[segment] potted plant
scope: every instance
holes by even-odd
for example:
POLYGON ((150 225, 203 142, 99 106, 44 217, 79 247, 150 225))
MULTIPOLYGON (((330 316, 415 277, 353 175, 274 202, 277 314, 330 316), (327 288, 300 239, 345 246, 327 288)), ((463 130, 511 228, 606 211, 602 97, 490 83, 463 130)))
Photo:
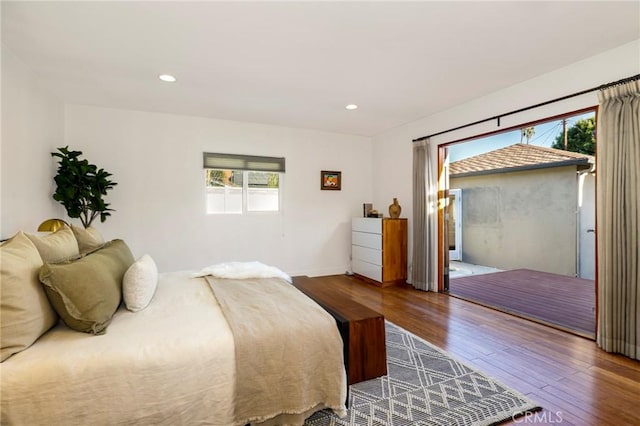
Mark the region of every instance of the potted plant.
POLYGON ((61 203, 65 208, 69 217, 74 218, 79 218, 85 228, 89 227, 96 218, 100 216, 100 221, 104 222, 113 209, 109 208, 109 204, 104 201, 103 196, 117 184, 109 179, 112 174, 90 163, 85 159, 80 159, 82 151, 70 151, 67 146, 62 148, 58 148, 56 152, 50 153, 54 157, 59 157, 57 174, 54 178, 57 188, 53 195, 53 199, 61 203))

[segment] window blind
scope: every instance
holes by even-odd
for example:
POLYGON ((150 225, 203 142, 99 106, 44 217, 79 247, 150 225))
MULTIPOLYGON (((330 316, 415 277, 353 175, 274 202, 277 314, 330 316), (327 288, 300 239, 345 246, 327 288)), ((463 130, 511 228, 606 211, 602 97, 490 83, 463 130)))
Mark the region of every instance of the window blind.
POLYGON ((272 157, 215 153, 205 153, 203 155, 203 168, 208 169, 237 170, 264 171, 265 172, 285 172, 285 157, 272 157))

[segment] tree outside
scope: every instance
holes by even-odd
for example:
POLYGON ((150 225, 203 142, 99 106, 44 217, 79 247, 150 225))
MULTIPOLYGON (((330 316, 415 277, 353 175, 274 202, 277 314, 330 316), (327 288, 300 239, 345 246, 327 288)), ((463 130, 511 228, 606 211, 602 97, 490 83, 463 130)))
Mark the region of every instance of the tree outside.
POLYGON ((271 188, 279 188, 279 173, 269 173, 268 183, 268 187, 271 188))
POLYGON ((526 138, 526 142, 528 145, 530 141, 535 134, 535 129, 534 125, 529 127, 523 128, 521 130, 521 139, 520 143, 522 143, 524 138, 526 138))
POLYGON ((224 186, 224 175, 222 170, 211 169, 207 169, 206 172, 206 179, 208 186, 224 186))
MULTIPOLYGON (((226 186, 241 187, 243 182, 243 171, 239 171, 212 169, 206 169, 206 178, 207 186, 214 187, 224 187, 226 186)), ((279 173, 275 172, 268 172, 248 171, 247 173, 249 186, 254 187, 258 187, 279 188, 279 173)))
MULTIPOLYGON (((593 117, 579 120, 573 125, 567 129, 567 151, 591 155, 595 155, 595 118, 593 117)), ((557 149, 565 150, 564 145, 564 136, 561 132, 556 138, 551 147, 557 149)))

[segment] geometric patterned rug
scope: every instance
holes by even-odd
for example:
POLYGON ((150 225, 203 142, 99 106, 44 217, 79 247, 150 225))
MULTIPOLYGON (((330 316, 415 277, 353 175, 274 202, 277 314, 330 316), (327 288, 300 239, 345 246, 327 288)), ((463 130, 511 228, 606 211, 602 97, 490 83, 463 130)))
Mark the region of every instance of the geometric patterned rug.
POLYGON ((458 361, 439 348, 387 321, 385 325, 388 375, 349 386, 349 405, 347 415, 341 419, 328 410, 317 412, 306 420, 305 425, 314 426, 346 426, 359 425, 382 426, 429 425, 490 425, 510 420, 527 412, 537 411, 541 408, 523 395, 503 385, 499 382, 458 361))

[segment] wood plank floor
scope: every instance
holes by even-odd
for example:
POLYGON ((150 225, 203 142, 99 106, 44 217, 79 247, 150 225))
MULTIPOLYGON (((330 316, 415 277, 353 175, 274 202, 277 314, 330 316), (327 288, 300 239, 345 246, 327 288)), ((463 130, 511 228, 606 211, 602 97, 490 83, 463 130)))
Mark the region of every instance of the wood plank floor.
POLYGON ((432 343, 496 379, 528 396, 545 408, 527 423, 520 419, 505 424, 545 424, 586 426, 591 425, 640 425, 640 409, 637 404, 640 393, 640 362, 618 355, 609 354, 599 349, 593 341, 543 325, 519 318, 444 294, 417 291, 410 286, 379 288, 353 277, 338 275, 316 278, 330 291, 358 302, 383 314, 387 319, 432 343))
POLYGON ((595 339, 595 281, 526 269, 519 269, 507 271, 454 278, 450 280, 449 294, 490 307, 564 329, 592 339, 595 339))

